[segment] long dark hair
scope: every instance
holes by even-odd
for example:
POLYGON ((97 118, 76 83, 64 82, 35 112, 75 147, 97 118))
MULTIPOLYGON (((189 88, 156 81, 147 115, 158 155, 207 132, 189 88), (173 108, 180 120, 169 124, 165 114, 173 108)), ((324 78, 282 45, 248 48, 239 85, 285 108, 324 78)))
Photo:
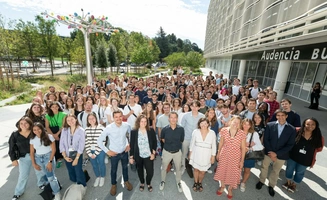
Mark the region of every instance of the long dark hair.
POLYGON ((316 126, 314 130, 313 129, 312 134, 310 142, 313 147, 317 149, 317 148, 321 148, 323 146, 322 141, 322 136, 321 131, 319 127, 319 123, 318 120, 312 117, 304 120, 298 134, 297 135, 295 141, 297 143, 299 142, 302 136, 302 135, 305 131, 305 124, 307 120, 311 120, 315 122, 316 126))
POLYGON ((35 106, 38 106, 40 109, 40 115, 42 115, 43 111, 43 107, 38 103, 32 103, 32 104, 29 109, 27 113, 27 116, 33 121, 34 121, 36 117, 35 113, 34 113, 32 108, 35 106))
POLYGON ((211 120, 209 124, 210 124, 211 128, 215 128, 214 127, 217 121, 217 118, 215 113, 216 113, 214 108, 210 108, 206 111, 205 116, 209 121, 208 116, 209 112, 212 111, 214 112, 214 116, 211 120))
MULTIPOLYGON (((44 146, 48 146, 52 143, 50 139, 49 138, 48 134, 47 134, 45 129, 43 125, 39 122, 35 122, 33 125, 33 129, 35 126, 41 129, 42 131, 40 137, 40 143, 44 145, 44 146)), ((33 139, 37 136, 36 135, 32 130, 32 132, 30 136, 31 139, 33 139)))
POLYGON ((55 101, 53 102, 52 102, 48 108, 48 112, 47 110, 49 116, 52 117, 54 116, 54 114, 51 108, 53 105, 57 105, 58 107, 58 112, 63 112, 63 111, 59 103, 60 102, 55 101))
POLYGON ((253 114, 252 118, 253 124, 255 127, 256 125, 254 119, 255 115, 258 115, 261 119, 261 123, 260 121, 259 127, 265 127, 265 121, 263 115, 257 111, 253 114))

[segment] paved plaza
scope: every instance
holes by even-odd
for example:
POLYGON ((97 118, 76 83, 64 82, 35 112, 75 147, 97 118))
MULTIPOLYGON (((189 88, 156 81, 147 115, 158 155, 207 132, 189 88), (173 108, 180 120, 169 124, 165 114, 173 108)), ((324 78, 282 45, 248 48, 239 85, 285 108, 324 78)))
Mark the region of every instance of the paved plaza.
MULTIPOLYGON (((182 177, 183 194, 178 192, 173 172, 168 173, 164 191, 159 191, 160 175, 160 169, 161 161, 159 156, 155 161, 155 171, 152 185, 154 188, 152 193, 149 193, 146 188, 143 192, 139 192, 139 182, 136 173, 129 170, 130 181, 135 188, 130 192, 123 188, 123 182, 121 172, 121 167, 119 167, 118 176, 118 187, 117 196, 114 197, 109 194, 110 186, 110 163, 106 165, 107 169, 106 181, 104 187, 93 188, 94 175, 90 162, 86 167, 92 179, 88 183, 87 192, 84 199, 89 200, 117 199, 132 200, 161 200, 206 199, 226 199, 227 192, 219 198, 215 193, 218 187, 218 183, 213 180, 213 174, 206 174, 203 182, 204 192, 193 192, 192 188, 193 180, 185 173, 182 177)), ((246 190, 243 194, 239 189, 234 191, 234 199, 250 200, 255 199, 287 199, 312 200, 327 199, 327 151, 325 147, 322 152, 317 154, 317 161, 315 166, 306 172, 305 177, 302 183, 298 185, 297 192, 293 194, 288 192, 280 187, 285 181, 285 165, 281 171, 280 178, 275 188, 276 194, 274 198, 270 197, 266 186, 259 191, 254 188, 257 182, 260 171, 257 166, 251 170, 252 174, 246 186, 246 190)), ((15 124, 29 106, 29 104, 14 106, 6 106, 0 108, 0 126, 2 130, 0 136, 0 170, 1 174, 0 179, 0 200, 8 200, 12 197, 18 178, 18 167, 12 167, 11 162, 8 156, 8 140, 10 135, 15 128, 15 124)), ((293 108, 301 117, 301 121, 308 117, 315 116, 320 123, 322 132, 325 138, 327 138, 327 126, 326 122, 327 114, 326 110, 317 111, 306 108, 307 103, 290 97, 293 104, 293 108)), ((34 171, 32 169, 25 193, 20 199, 25 200, 42 200, 41 196, 37 195, 42 191, 36 186, 36 179, 34 171)), ((63 164, 60 169, 56 169, 56 174, 63 187, 62 194, 71 183, 69 179, 66 167, 63 164)))

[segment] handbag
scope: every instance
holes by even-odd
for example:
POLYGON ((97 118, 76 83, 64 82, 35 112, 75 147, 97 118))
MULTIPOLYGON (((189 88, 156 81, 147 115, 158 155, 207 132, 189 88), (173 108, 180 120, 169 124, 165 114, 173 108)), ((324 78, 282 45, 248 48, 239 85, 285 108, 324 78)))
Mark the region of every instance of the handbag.
MULTIPOLYGON (((256 151, 249 150, 245 155, 245 160, 263 160, 264 158, 264 150, 260 150, 256 151)), ((250 149, 250 145, 252 141, 253 136, 253 132, 252 134, 249 142, 249 147, 250 149)))
POLYGON ((83 170, 85 176, 85 180, 87 183, 90 179, 90 177, 88 171, 86 170, 87 169, 83 170))
POLYGON ((188 174, 190 178, 193 178, 194 177, 192 167, 193 166, 189 164, 189 161, 186 157, 185 160, 185 167, 188 174))
POLYGON ((69 151, 69 159, 70 157, 73 161, 75 159, 77 155, 77 151, 69 151))

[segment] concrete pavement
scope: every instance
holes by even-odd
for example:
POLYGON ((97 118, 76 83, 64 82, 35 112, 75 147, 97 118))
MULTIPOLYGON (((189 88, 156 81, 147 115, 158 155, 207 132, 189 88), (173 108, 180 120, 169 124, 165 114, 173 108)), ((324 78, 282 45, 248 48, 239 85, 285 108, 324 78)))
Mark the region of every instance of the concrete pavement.
MULTIPOLYGON (((171 171, 167 176, 165 188, 163 191, 159 191, 160 175, 160 169, 161 161, 159 156, 155 161, 155 171, 152 183, 153 188, 153 192, 149 193, 146 188, 143 192, 139 192, 139 182, 136 173, 129 170, 129 178, 134 187, 130 192, 123 188, 123 182, 121 174, 121 167, 118 168, 118 189, 117 194, 114 198, 109 194, 110 186, 110 162, 107 166, 107 173, 104 187, 93 188, 93 184, 95 177, 90 163, 86 167, 92 179, 88 183, 87 193, 84 199, 89 200, 108 200, 112 199, 137 200, 150 200, 154 199, 159 200, 174 199, 178 200, 191 199, 227 199, 226 193, 219 197, 215 194, 219 184, 213 180, 213 174, 206 174, 203 183, 204 191, 201 193, 192 191, 193 180, 185 173, 182 178, 183 193, 179 193, 176 187, 175 176, 171 171)), ((318 153, 316 165, 311 169, 307 171, 304 180, 297 188, 297 192, 293 194, 288 192, 280 187, 285 181, 285 165, 281 171, 280 178, 275 188, 276 194, 274 198, 270 197, 265 186, 259 191, 254 188, 257 182, 260 171, 258 166, 251 170, 252 174, 246 185, 246 191, 243 193, 238 190, 233 191, 234 199, 250 200, 255 199, 291 199, 312 200, 327 199, 327 174, 325 173, 327 169, 327 151, 325 147, 322 152, 318 153)), ((29 106, 30 104, 13 106, 0 107, 0 126, 2 130, 0 137, 0 171, 2 172, 0 178, 0 191, 1 199, 11 199, 18 179, 18 167, 11 167, 11 162, 8 156, 8 140, 11 133, 16 129, 15 124, 29 106)), ((307 117, 314 117, 318 119, 324 137, 327 138, 327 124, 325 123, 327 115, 327 111, 323 110, 317 111, 306 108, 307 103, 290 97, 293 105, 292 109, 296 111, 301 117, 302 122, 307 117)), ((42 198, 38 195, 41 191, 36 185, 35 172, 31 170, 28 184, 25 193, 21 198, 23 200, 37 200, 42 198)), ((61 168, 56 170, 56 174, 63 187, 62 194, 71 183, 69 179, 64 163, 61 168)))

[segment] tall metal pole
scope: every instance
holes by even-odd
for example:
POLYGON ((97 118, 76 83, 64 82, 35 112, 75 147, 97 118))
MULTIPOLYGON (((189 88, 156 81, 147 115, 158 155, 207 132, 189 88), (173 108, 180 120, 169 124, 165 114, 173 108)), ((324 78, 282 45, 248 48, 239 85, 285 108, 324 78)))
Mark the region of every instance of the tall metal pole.
POLYGON ((80 29, 82 32, 84 36, 85 51, 86 57, 86 67, 87 83, 91 85, 92 85, 92 79, 93 75, 92 74, 91 63, 90 54, 91 56, 90 48, 89 35, 88 31, 84 29, 80 29))
POLYGON ((74 14, 67 16, 61 16, 59 15, 55 16, 54 13, 48 13, 47 11, 40 13, 43 15, 47 18, 52 18, 53 23, 54 22, 59 22, 66 25, 70 28, 81 30, 84 36, 85 49, 86 63, 86 68, 87 80, 88 84, 92 84, 93 76, 94 75, 93 70, 91 58, 91 56, 90 33, 99 33, 97 32, 110 34, 112 32, 118 32, 118 30, 114 29, 113 29, 112 25, 108 22, 107 21, 108 17, 103 16, 101 17, 95 18, 94 15, 90 15, 90 13, 88 13, 84 15, 84 11, 81 8, 82 14, 83 15, 79 15, 75 12, 74 14))

